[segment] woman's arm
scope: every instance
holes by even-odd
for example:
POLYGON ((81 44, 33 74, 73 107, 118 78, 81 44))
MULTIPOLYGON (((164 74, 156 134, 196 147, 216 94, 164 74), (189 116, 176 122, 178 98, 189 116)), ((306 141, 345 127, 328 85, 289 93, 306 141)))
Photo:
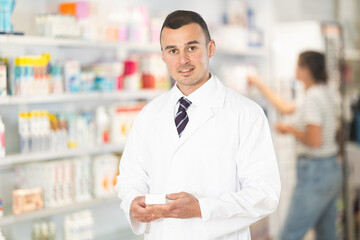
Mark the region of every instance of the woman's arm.
POLYGON ((317 148, 321 147, 322 143, 322 130, 321 126, 312 124, 308 124, 305 131, 304 132, 297 129, 290 125, 282 123, 277 123, 276 128, 279 132, 292 134, 294 136, 306 145, 313 148, 317 148))
POLYGON ((295 104, 287 101, 282 98, 270 88, 261 81, 256 74, 249 74, 248 77, 248 81, 251 85, 255 85, 270 102, 275 106, 277 110, 284 114, 292 114, 295 110, 295 104))

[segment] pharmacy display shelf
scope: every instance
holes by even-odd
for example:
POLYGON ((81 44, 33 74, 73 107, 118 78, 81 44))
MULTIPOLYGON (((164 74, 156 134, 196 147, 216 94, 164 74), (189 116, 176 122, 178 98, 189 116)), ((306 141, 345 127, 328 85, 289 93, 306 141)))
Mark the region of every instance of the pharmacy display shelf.
MULTIPOLYGON (((38 46, 45 47, 43 46, 61 47, 102 48, 111 48, 109 49, 118 48, 122 48, 131 51, 160 53, 161 49, 159 43, 147 43, 125 42, 117 42, 95 41, 90 41, 78 39, 54 38, 45 37, 39 36, 32 36, 2 35, 0 38, 0 44, 31 46, 38 46)), ((260 57, 267 56, 266 48, 260 47, 256 47, 244 49, 225 48, 224 47, 216 49, 219 54, 233 55, 240 56, 256 56, 260 57)))
POLYGON ((156 89, 145 89, 141 90, 125 90, 110 92, 102 92, 80 93, 67 93, 55 95, 37 96, 31 97, 9 96, 4 97, 0 97, 0 106, 3 105, 31 104, 42 103, 40 104, 47 103, 77 101, 105 100, 110 100, 127 101, 139 99, 143 100, 147 100, 152 99, 157 96, 167 91, 168 90, 156 89))
POLYGON ((360 50, 358 49, 345 49, 345 60, 352 61, 360 61, 360 50))
POLYGON ((111 48, 109 49, 118 48, 125 48, 129 50, 136 50, 148 52, 148 51, 153 52, 160 51, 160 47, 158 43, 138 43, 120 42, 94 41, 78 39, 64 38, 54 38, 39 36, 15 35, 2 35, 0 38, 0 43, 3 44, 15 45, 32 46, 39 46, 43 47, 47 46, 54 47, 63 47, 100 48, 111 48))
POLYGON ((19 164, 52 160, 65 158, 82 156, 87 155, 101 154, 108 153, 121 153, 124 149, 123 145, 106 144, 101 146, 91 148, 87 148, 71 149, 63 151, 55 152, 41 152, 35 153, 17 154, 6 156, 0 159, 0 168, 4 168, 19 164))
POLYGON ((89 201, 83 202, 73 203, 65 206, 49 208, 46 208, 39 210, 22 214, 5 216, 0 218, 0 227, 8 225, 15 224, 21 222, 34 220, 49 217, 53 215, 65 213, 93 207, 100 205, 105 205, 110 203, 114 203, 118 201, 120 204, 120 200, 114 196, 113 197, 103 198, 94 199, 89 201))

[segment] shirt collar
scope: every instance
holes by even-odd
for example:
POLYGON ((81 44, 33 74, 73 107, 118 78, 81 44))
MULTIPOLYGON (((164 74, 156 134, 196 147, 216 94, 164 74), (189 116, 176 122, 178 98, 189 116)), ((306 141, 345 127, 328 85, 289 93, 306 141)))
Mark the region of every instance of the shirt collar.
POLYGON ((210 106, 211 102, 211 97, 216 91, 216 82, 212 73, 211 77, 199 88, 190 94, 190 95, 186 96, 180 91, 176 83, 173 88, 173 105, 175 106, 180 98, 184 97, 190 100, 194 106, 201 106, 199 107, 206 106, 210 106))

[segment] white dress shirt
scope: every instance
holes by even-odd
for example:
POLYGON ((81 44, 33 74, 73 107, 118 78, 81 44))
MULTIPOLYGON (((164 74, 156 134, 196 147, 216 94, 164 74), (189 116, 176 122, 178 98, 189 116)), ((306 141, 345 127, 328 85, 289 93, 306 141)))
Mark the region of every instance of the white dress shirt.
POLYGON ((121 207, 125 213, 135 234, 145 234, 145 240, 205 240, 209 239, 226 240, 244 240, 250 239, 249 225, 275 211, 278 203, 280 192, 280 181, 277 163, 267 120, 261 108, 252 101, 225 87, 216 77, 212 76, 206 83, 187 97, 192 103, 188 109, 189 121, 180 139, 174 121, 174 110, 179 99, 183 95, 176 85, 168 92, 158 97, 145 106, 136 118, 124 151, 120 165, 120 174, 117 179, 116 191, 122 200, 121 207), (192 194, 199 200, 202 218, 179 219, 171 218, 158 219, 150 223, 142 223, 130 216, 130 205, 134 198, 148 193, 155 194, 164 194, 175 193, 183 191, 192 194))

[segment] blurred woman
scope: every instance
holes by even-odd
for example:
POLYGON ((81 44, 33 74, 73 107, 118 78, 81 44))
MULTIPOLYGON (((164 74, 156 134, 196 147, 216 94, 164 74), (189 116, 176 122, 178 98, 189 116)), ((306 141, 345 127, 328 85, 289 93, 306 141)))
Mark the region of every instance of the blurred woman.
POLYGON ((304 100, 301 106, 297 107, 292 103, 284 100, 268 87, 255 75, 248 75, 248 83, 259 88, 263 95, 283 114, 290 114, 295 113, 295 120, 293 124, 277 123, 276 128, 280 133, 293 135, 297 140, 297 182, 292 197, 288 212, 283 229, 280 236, 281 240, 301 240, 309 229, 314 228, 317 240, 336 240, 336 222, 337 212, 336 205, 338 193, 341 185, 341 169, 339 164, 336 160, 337 149, 336 138, 337 124, 333 99, 326 85, 327 79, 325 60, 325 56, 321 53, 313 51, 306 51, 299 55, 296 73, 296 78, 304 84, 306 90, 304 100))

